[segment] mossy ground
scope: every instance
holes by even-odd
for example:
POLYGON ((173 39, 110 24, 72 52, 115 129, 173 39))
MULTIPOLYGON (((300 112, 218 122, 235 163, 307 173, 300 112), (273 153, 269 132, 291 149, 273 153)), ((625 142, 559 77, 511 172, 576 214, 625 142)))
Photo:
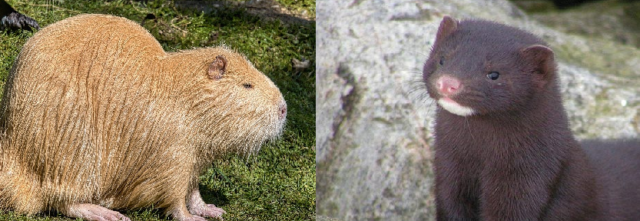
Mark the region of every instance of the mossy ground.
POLYGON ((639 65, 638 59, 632 59, 640 57, 640 13, 636 13, 640 8, 640 2, 617 0, 604 0, 590 2, 563 10, 556 9, 551 2, 541 1, 511 0, 530 14, 532 19, 566 34, 570 37, 578 39, 574 41, 556 41, 547 39, 559 59, 564 62, 592 70, 597 75, 617 84, 631 87, 638 84, 637 78, 639 65), (542 10, 528 8, 533 2, 552 6, 542 10))
MULTIPOLYGON (((230 155, 214 163, 201 178, 201 191, 206 202, 213 203, 226 210, 225 220, 315 220, 315 22, 291 23, 282 22, 278 19, 267 19, 248 13, 245 9, 223 1, 222 5, 203 11, 182 7, 176 7, 173 1, 124 1, 120 0, 104 1, 53 0, 45 1, 7 0, 14 8, 38 21, 40 25, 44 26, 71 16, 84 13, 97 13, 119 15, 140 22, 149 12, 157 17, 157 21, 146 21, 144 25, 160 42, 166 51, 173 51, 224 44, 246 55, 256 66, 279 86, 288 104, 287 126, 281 139, 263 146, 258 155, 249 157, 230 155), (292 58, 310 60, 311 67, 302 71, 293 70, 291 63, 292 58)), ((0 32, 0 86, 3 86, 10 69, 22 46, 33 33, 25 31, 10 32, 0 32)), ((0 211, 0 220, 71 220, 55 212, 30 216, 17 215, 9 211, 0 211)), ((311 17, 315 16, 315 0, 276 0, 291 11, 307 10, 311 17)), ((149 208, 144 210, 122 212, 134 220, 166 220, 162 210, 149 208)), ((189 1, 205 5, 212 5, 212 1, 189 1)))

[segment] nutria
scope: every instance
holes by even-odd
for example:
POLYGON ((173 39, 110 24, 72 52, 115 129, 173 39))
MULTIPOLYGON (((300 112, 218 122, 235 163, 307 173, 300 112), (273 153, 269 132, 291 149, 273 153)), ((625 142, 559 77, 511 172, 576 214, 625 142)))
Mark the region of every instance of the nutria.
POLYGON ((198 174, 216 158, 227 153, 251 154, 257 152, 264 142, 278 137, 282 131, 286 116, 286 104, 278 88, 243 56, 225 47, 206 48, 167 53, 149 32, 137 24, 124 18, 106 15, 80 15, 57 22, 39 31, 24 45, 10 73, 5 87, 0 113, 0 207, 24 214, 31 214, 51 210, 57 210, 68 216, 94 220, 129 220, 124 216, 114 211, 153 206, 166 209, 167 214, 178 220, 206 220, 201 216, 222 218, 223 210, 203 201, 198 191, 198 174))
POLYGON ((598 220, 640 220, 640 195, 636 194, 640 185, 639 166, 632 174, 626 165, 634 166, 640 165, 640 144, 631 149, 629 142, 624 145, 600 145, 601 149, 610 147, 613 152, 622 149, 637 154, 624 157, 606 157, 607 154, 586 154, 605 151, 585 151, 575 139, 570 129, 559 90, 559 81, 553 52, 545 42, 532 34, 516 28, 484 20, 470 20, 456 21, 446 16, 440 25, 433 48, 424 66, 423 77, 429 96, 438 102, 435 127, 435 182, 437 220, 598 220), (606 173, 621 173, 617 177, 626 176, 625 184, 609 185, 614 181, 606 173), (628 193, 623 201, 621 193, 628 193), (617 160, 599 160, 595 158, 610 159, 617 160), (604 166, 605 162, 614 166, 604 166))

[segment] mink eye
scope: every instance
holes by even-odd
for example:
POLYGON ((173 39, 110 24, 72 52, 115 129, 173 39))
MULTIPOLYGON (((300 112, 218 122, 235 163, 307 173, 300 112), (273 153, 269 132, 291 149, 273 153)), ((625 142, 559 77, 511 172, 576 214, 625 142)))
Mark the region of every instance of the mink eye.
POLYGON ((444 65, 444 57, 440 57, 439 63, 441 66, 444 65))
POLYGON ((243 84, 244 88, 250 89, 253 88, 252 84, 248 83, 245 83, 243 84))
POLYGON ((499 72, 493 71, 491 73, 490 71, 487 75, 488 78, 492 80, 497 80, 499 77, 499 72))

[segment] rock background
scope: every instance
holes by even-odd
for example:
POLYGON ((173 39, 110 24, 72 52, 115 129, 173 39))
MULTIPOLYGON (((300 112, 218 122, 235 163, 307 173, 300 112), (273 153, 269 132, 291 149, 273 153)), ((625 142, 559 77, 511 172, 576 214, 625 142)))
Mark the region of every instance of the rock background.
POLYGON ((457 19, 478 18, 496 21, 528 30, 549 42, 559 60, 559 67, 565 104, 574 133, 578 139, 599 138, 636 137, 640 132, 640 51, 635 47, 604 39, 569 34, 544 26, 505 0, 365 0, 343 1, 317 0, 317 78, 316 82, 317 208, 318 220, 434 220, 434 211, 431 158, 433 154, 430 147, 435 104, 427 95, 420 81, 422 65, 428 55, 442 16, 450 15, 457 19))

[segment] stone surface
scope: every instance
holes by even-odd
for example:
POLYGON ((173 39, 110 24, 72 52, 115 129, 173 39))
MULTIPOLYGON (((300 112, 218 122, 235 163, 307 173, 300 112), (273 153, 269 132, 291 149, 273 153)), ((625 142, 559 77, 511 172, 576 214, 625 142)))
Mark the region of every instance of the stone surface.
POLYGON ((316 94, 317 116, 316 134, 317 156, 317 212, 319 220, 434 220, 432 154, 430 146, 435 104, 427 95, 421 80, 421 68, 428 55, 442 15, 450 15, 456 18, 479 18, 491 20, 522 28, 542 37, 551 44, 560 60, 559 68, 565 105, 576 137, 581 138, 591 137, 606 138, 637 136, 640 130, 640 117, 637 110, 640 105, 640 72, 638 56, 615 56, 616 61, 600 61, 603 65, 594 67, 587 63, 609 58, 608 54, 624 53, 628 55, 636 55, 639 50, 600 40, 597 45, 590 39, 570 35, 542 26, 505 0, 430 0, 426 1, 396 0, 392 1, 376 0, 339 1, 317 0, 317 68, 316 94), (619 62, 627 64, 624 70, 607 68, 606 62, 619 62), (613 44, 609 49, 595 48, 600 44, 613 44), (580 56, 587 56, 590 60, 586 59, 581 63, 580 56))

